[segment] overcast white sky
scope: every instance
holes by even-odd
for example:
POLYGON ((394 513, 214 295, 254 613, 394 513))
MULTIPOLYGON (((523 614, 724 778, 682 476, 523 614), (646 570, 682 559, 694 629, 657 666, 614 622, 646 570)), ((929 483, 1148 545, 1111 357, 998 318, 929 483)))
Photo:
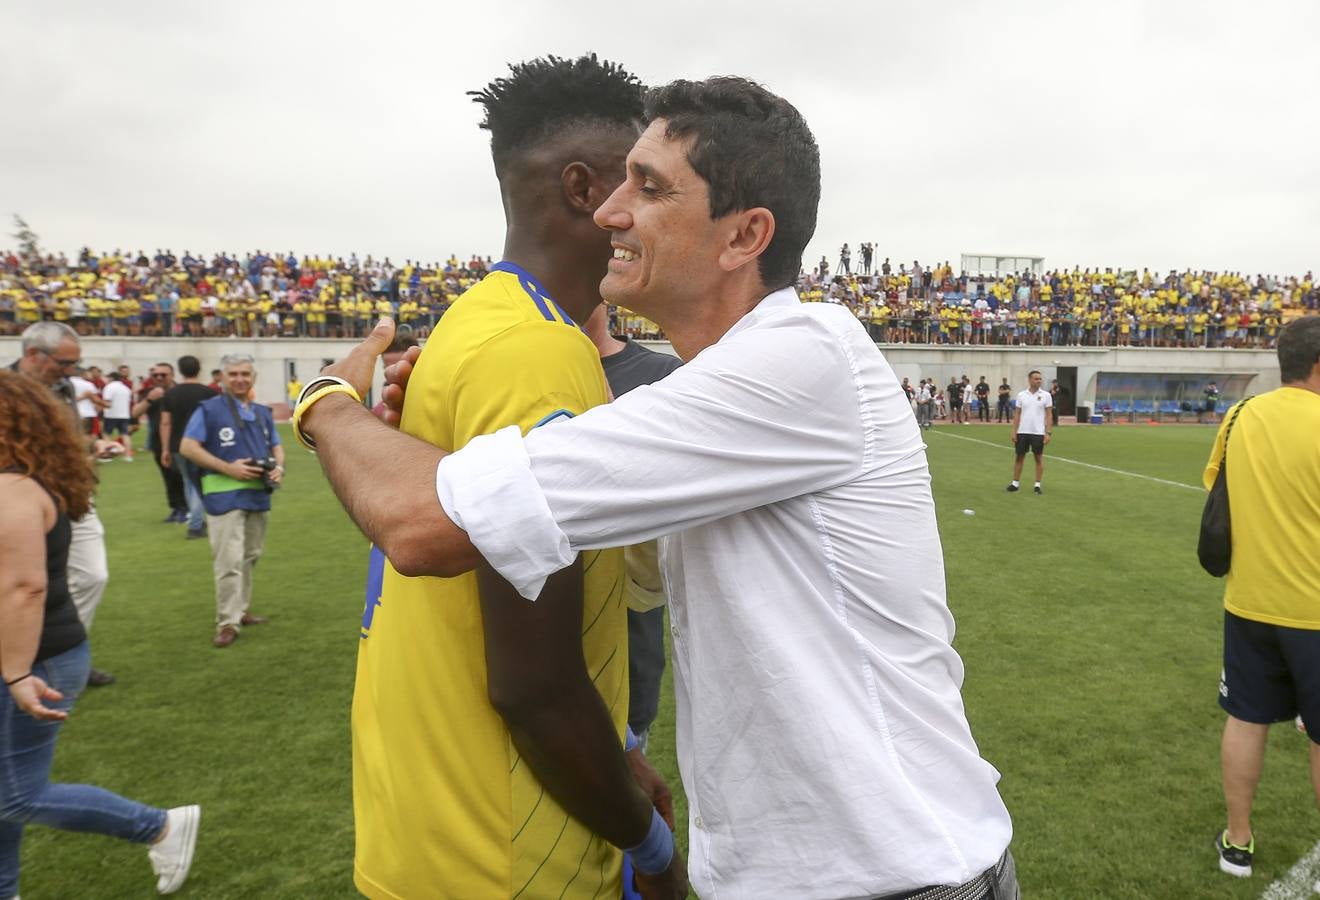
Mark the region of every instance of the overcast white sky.
POLYGON ((101 3, 0 3, 0 210, 6 247, 10 213, 22 213, 50 248, 245 250, 256 248, 436 259, 455 253, 500 254, 503 222, 479 111, 464 94, 504 73, 506 61, 593 51, 624 64, 649 83, 727 73, 752 76, 794 103, 805 115, 821 146, 825 179, 818 229, 806 262, 868 239, 895 262, 953 260, 964 250, 1043 255, 1048 265, 1185 266, 1297 274, 1320 265, 1320 2, 1093 1, 1089 2, 718 3, 671 0, 641 4, 491 0, 481 3, 123 0, 101 3))

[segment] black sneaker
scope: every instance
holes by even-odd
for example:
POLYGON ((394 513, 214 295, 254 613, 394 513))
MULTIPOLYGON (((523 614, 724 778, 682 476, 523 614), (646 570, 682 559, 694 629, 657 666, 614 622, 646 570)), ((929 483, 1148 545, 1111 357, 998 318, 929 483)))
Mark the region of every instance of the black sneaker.
POLYGON ((87 681, 88 686, 95 687, 108 686, 114 684, 116 680, 112 674, 99 670, 91 669, 87 681))
POLYGON ((1033 489, 1034 493, 1038 495, 1042 495, 1042 489, 1040 485, 1036 485, 1033 489))
POLYGON ((1214 843, 1219 857, 1219 866, 1222 871, 1232 876, 1244 878, 1252 876, 1252 862, 1254 854, 1254 835, 1247 846, 1243 847, 1230 844, 1227 839, 1227 831, 1223 830, 1214 843))
POLYGON ((1010 483, 1005 490, 1008 492, 1017 492, 1021 489, 1018 485, 1010 483))

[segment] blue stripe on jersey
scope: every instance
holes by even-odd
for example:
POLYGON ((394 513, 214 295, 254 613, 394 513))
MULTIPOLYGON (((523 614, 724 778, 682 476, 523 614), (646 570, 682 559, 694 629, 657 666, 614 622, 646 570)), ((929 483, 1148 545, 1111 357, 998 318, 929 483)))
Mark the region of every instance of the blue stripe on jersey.
POLYGON ((384 567, 386 559, 382 551, 373 544, 370 552, 366 585, 364 610, 361 623, 360 637, 364 639, 368 638, 376 609, 382 603, 384 567))
POLYGON ((531 274, 515 264, 507 261, 502 261, 492 266, 491 272, 503 272, 514 275, 518 278, 521 286, 536 305, 545 319, 552 322, 562 322, 571 326, 575 326, 574 322, 531 274))
POLYGON ((570 419, 574 417, 573 413, 565 409, 560 409, 544 417, 533 425, 533 429, 563 419, 570 419))

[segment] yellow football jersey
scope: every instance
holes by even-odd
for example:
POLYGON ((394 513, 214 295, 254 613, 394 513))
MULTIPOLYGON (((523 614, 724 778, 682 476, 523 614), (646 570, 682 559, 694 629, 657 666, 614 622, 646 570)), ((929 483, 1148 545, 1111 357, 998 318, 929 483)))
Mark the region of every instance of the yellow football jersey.
POLYGON ((1236 426, 1229 451, 1234 460, 1227 477, 1232 521, 1232 566, 1227 576, 1224 603, 1227 610, 1240 617, 1290 628, 1320 630, 1315 598, 1320 595, 1320 565, 1314 551, 1320 543, 1320 457, 1316 452, 1315 435, 1320 434, 1320 397, 1305 388, 1282 387, 1252 398, 1243 408, 1240 403, 1224 414, 1202 480, 1208 491, 1213 485, 1223 463, 1228 423, 1239 408, 1242 416, 1236 426))
MULTIPOLYGON (((621 896, 621 853, 570 816, 548 794, 520 756, 488 698, 482 621, 475 573, 452 578, 404 578, 376 554, 379 587, 369 578, 352 713, 357 888, 372 898, 580 898, 621 896)), ((455 303, 433 332, 410 379, 400 428, 443 448, 459 449, 474 437, 514 423, 525 431, 607 402, 607 387, 596 349, 530 274, 503 262, 455 303)), ((622 740, 628 704, 627 633, 621 550, 584 553, 583 650, 588 669, 622 740)))

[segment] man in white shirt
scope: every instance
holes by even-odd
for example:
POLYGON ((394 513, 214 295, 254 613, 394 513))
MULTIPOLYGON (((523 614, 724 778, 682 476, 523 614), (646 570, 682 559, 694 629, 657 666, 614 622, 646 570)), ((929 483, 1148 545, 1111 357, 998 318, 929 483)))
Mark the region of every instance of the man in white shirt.
POLYGON ((80 368, 75 375, 69 376, 69 381, 73 388, 77 408, 83 433, 90 435, 93 431, 93 425, 99 413, 98 405, 101 401, 101 396, 94 384, 81 376, 84 370, 80 368))
MULTIPOLYGON (((605 298, 659 322, 686 365, 662 381, 524 439, 512 428, 477 438, 453 455, 388 429, 349 398, 331 393, 302 411, 300 426, 315 439, 327 474, 352 516, 404 575, 451 575, 487 564, 533 602, 549 575, 571 563, 579 550, 663 537, 661 555, 672 626, 678 756, 690 807, 690 877, 698 895, 726 897, 1017 897, 1008 815, 995 787, 999 774, 977 753, 959 696, 963 666, 950 644, 953 631, 924 446, 897 378, 851 312, 828 304, 801 304, 791 288, 815 225, 820 173, 817 145, 801 116, 787 102, 740 78, 717 78, 660 87, 647 101, 648 128, 628 157, 627 179, 596 213, 596 223, 612 232, 615 255, 601 289, 605 298)), ((325 371, 364 390, 393 329, 386 320, 349 357, 325 371)))
POLYGON ((122 460, 129 462, 134 460, 132 440, 130 430, 132 423, 131 411, 133 394, 131 386, 123 380, 119 371, 111 371, 107 376, 109 380, 102 391, 102 398, 105 404, 104 423, 105 437, 117 441, 123 448, 122 460))
POLYGON ((927 429, 931 427, 935 403, 935 388, 933 382, 923 379, 920 384, 917 397, 918 407, 917 417, 919 426, 927 429))
POLYGON ((1030 449, 1035 459, 1035 473, 1034 494, 1042 495, 1043 455, 1045 446, 1051 440, 1052 434, 1049 412, 1053 405, 1050 393, 1042 389, 1042 375, 1037 369, 1029 372, 1029 388, 1020 392, 1017 396, 1010 441, 1014 446, 1016 455, 1012 481, 1007 487, 1008 492, 1020 491, 1020 479, 1026 454, 1030 449))

